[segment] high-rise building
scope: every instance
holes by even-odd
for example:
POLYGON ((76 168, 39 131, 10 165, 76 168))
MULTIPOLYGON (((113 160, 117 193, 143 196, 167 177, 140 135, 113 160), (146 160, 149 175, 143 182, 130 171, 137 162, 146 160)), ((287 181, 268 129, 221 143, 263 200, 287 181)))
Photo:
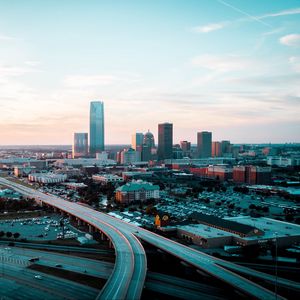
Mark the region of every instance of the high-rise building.
POLYGON ((93 157, 98 152, 104 151, 104 103, 100 101, 92 101, 90 104, 90 153, 93 157))
POLYGON ((226 154, 231 153, 231 146, 230 141, 224 140, 222 141, 221 142, 221 147, 222 155, 226 154))
POLYGON ((212 142, 212 157, 220 157, 222 154, 221 147, 221 143, 217 141, 213 141, 215 142, 212 142))
POLYGON ((147 134, 146 132, 144 136, 143 144, 146 144, 150 149, 155 148, 155 142, 153 134, 148 130, 147 134))
POLYGON ((84 157, 88 155, 88 133, 74 133, 73 143, 72 150, 72 156, 73 158, 84 157))
POLYGON ((169 123, 163 123, 158 125, 158 158, 159 160, 170 159, 172 158, 173 140, 173 124, 169 123))
POLYGON ((137 151, 142 151, 142 147, 144 138, 144 134, 142 133, 136 133, 132 135, 132 145, 131 143, 132 149, 133 149, 137 151))
POLYGON ((198 157, 203 158, 211 157, 212 155, 212 133, 210 132, 205 131, 201 132, 198 132, 197 135, 197 147, 198 157))

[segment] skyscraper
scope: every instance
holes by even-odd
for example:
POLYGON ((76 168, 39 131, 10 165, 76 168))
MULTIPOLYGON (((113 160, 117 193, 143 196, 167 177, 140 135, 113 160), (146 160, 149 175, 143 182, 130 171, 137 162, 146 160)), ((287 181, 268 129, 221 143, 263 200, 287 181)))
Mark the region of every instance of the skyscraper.
POLYGON ((104 151, 104 103, 100 101, 92 101, 90 104, 90 154, 94 156, 98 152, 104 151))
POLYGON ((132 148, 137 151, 141 151, 143 143, 144 136, 143 133, 136 133, 132 135, 132 148))
POLYGON ((221 147, 221 143, 217 141, 213 141, 215 142, 212 142, 212 157, 220 157, 222 154, 221 147))
POLYGON ((88 152, 88 133, 74 133, 73 145, 72 150, 72 157, 75 158, 87 156, 88 152))
POLYGON ((147 134, 146 132, 144 136, 143 144, 147 145, 150 149, 155 148, 155 142, 153 134, 148 130, 147 134))
POLYGON ((197 147, 198 157, 203 158, 211 157, 212 153, 212 133, 210 132, 205 131, 201 132, 198 132, 197 135, 197 147))
POLYGON ((158 159, 162 160, 166 159, 170 159, 172 158, 173 142, 173 124, 169 123, 158 124, 158 159))

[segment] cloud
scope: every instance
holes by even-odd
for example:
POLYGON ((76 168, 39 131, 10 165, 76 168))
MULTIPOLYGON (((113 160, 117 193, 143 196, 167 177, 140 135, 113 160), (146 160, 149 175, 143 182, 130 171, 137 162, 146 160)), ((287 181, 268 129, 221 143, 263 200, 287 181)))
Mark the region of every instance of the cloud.
POLYGON ((192 59, 192 65, 214 71, 221 72, 226 72, 242 70, 251 65, 251 62, 239 56, 229 55, 215 55, 205 54, 196 57, 192 59))
MULTIPOLYGON (((242 13, 248 17, 246 18, 241 18, 234 20, 229 21, 225 21, 214 23, 193 27, 192 30, 193 31, 197 33, 208 33, 214 31, 223 29, 232 24, 241 22, 254 21, 261 23, 266 26, 271 27, 273 27, 271 25, 265 22, 264 22, 260 20, 271 18, 284 16, 295 15, 300 14, 300 8, 291 8, 293 9, 285 10, 273 13, 267 13, 262 15, 258 15, 256 16, 250 15, 245 12, 238 9, 238 11, 242 13)), ((232 6, 227 3, 225 4, 224 1, 218 1, 223 4, 232 8, 234 8, 232 6)), ((233 9, 237 10, 237 7, 233 9)))
POLYGON ((284 16, 291 15, 300 14, 300 8, 294 8, 286 10, 285 10, 275 13, 268 13, 257 17, 257 18, 262 19, 274 17, 284 16))
POLYGON ((300 34, 290 34, 285 36, 284 36, 279 39, 280 43, 284 45, 289 46, 299 47, 300 45, 300 34))
POLYGON ((199 26, 192 28, 192 31, 199 33, 206 33, 222 29, 226 26, 227 26, 228 22, 223 22, 219 23, 213 23, 202 26, 199 26))
POLYGON ((300 73, 300 56, 296 57, 297 56, 293 56, 289 58, 289 62, 294 70, 298 73, 300 73))
POLYGON ((115 82, 118 78, 114 76, 110 75, 68 75, 64 80, 64 84, 68 87, 85 87, 100 86, 109 85, 115 82))

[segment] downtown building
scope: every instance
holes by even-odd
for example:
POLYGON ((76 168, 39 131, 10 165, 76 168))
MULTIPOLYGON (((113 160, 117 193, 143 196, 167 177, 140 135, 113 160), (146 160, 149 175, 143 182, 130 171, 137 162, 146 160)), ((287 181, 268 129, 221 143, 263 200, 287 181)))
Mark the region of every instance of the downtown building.
POLYGON ((96 156, 96 153, 100 153, 100 152, 104 151, 104 103, 100 101, 92 101, 90 104, 90 155, 94 157, 96 156))
POLYGON ((163 123, 158 125, 158 158, 159 160, 172 159, 173 155, 173 124, 171 123, 163 123))
POLYGON ((74 133, 72 151, 72 158, 76 158, 85 157, 88 155, 88 133, 74 133))
POLYGON ((132 141, 131 145, 132 149, 134 149, 136 151, 140 151, 140 152, 142 151, 142 147, 144 138, 144 134, 142 133, 136 133, 132 135, 132 141))
POLYGON ((204 132, 198 132, 197 135, 197 153, 199 158, 208 158, 212 156, 212 133, 207 131, 202 131, 204 132))

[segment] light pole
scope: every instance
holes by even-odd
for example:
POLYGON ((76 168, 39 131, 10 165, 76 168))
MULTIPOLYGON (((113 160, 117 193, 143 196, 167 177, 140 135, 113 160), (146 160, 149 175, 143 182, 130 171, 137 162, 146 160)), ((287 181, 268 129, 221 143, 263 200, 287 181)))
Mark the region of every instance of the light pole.
POLYGON ((277 237, 278 233, 276 232, 274 233, 275 237, 275 299, 277 299, 277 295, 278 281, 278 244, 277 237))

